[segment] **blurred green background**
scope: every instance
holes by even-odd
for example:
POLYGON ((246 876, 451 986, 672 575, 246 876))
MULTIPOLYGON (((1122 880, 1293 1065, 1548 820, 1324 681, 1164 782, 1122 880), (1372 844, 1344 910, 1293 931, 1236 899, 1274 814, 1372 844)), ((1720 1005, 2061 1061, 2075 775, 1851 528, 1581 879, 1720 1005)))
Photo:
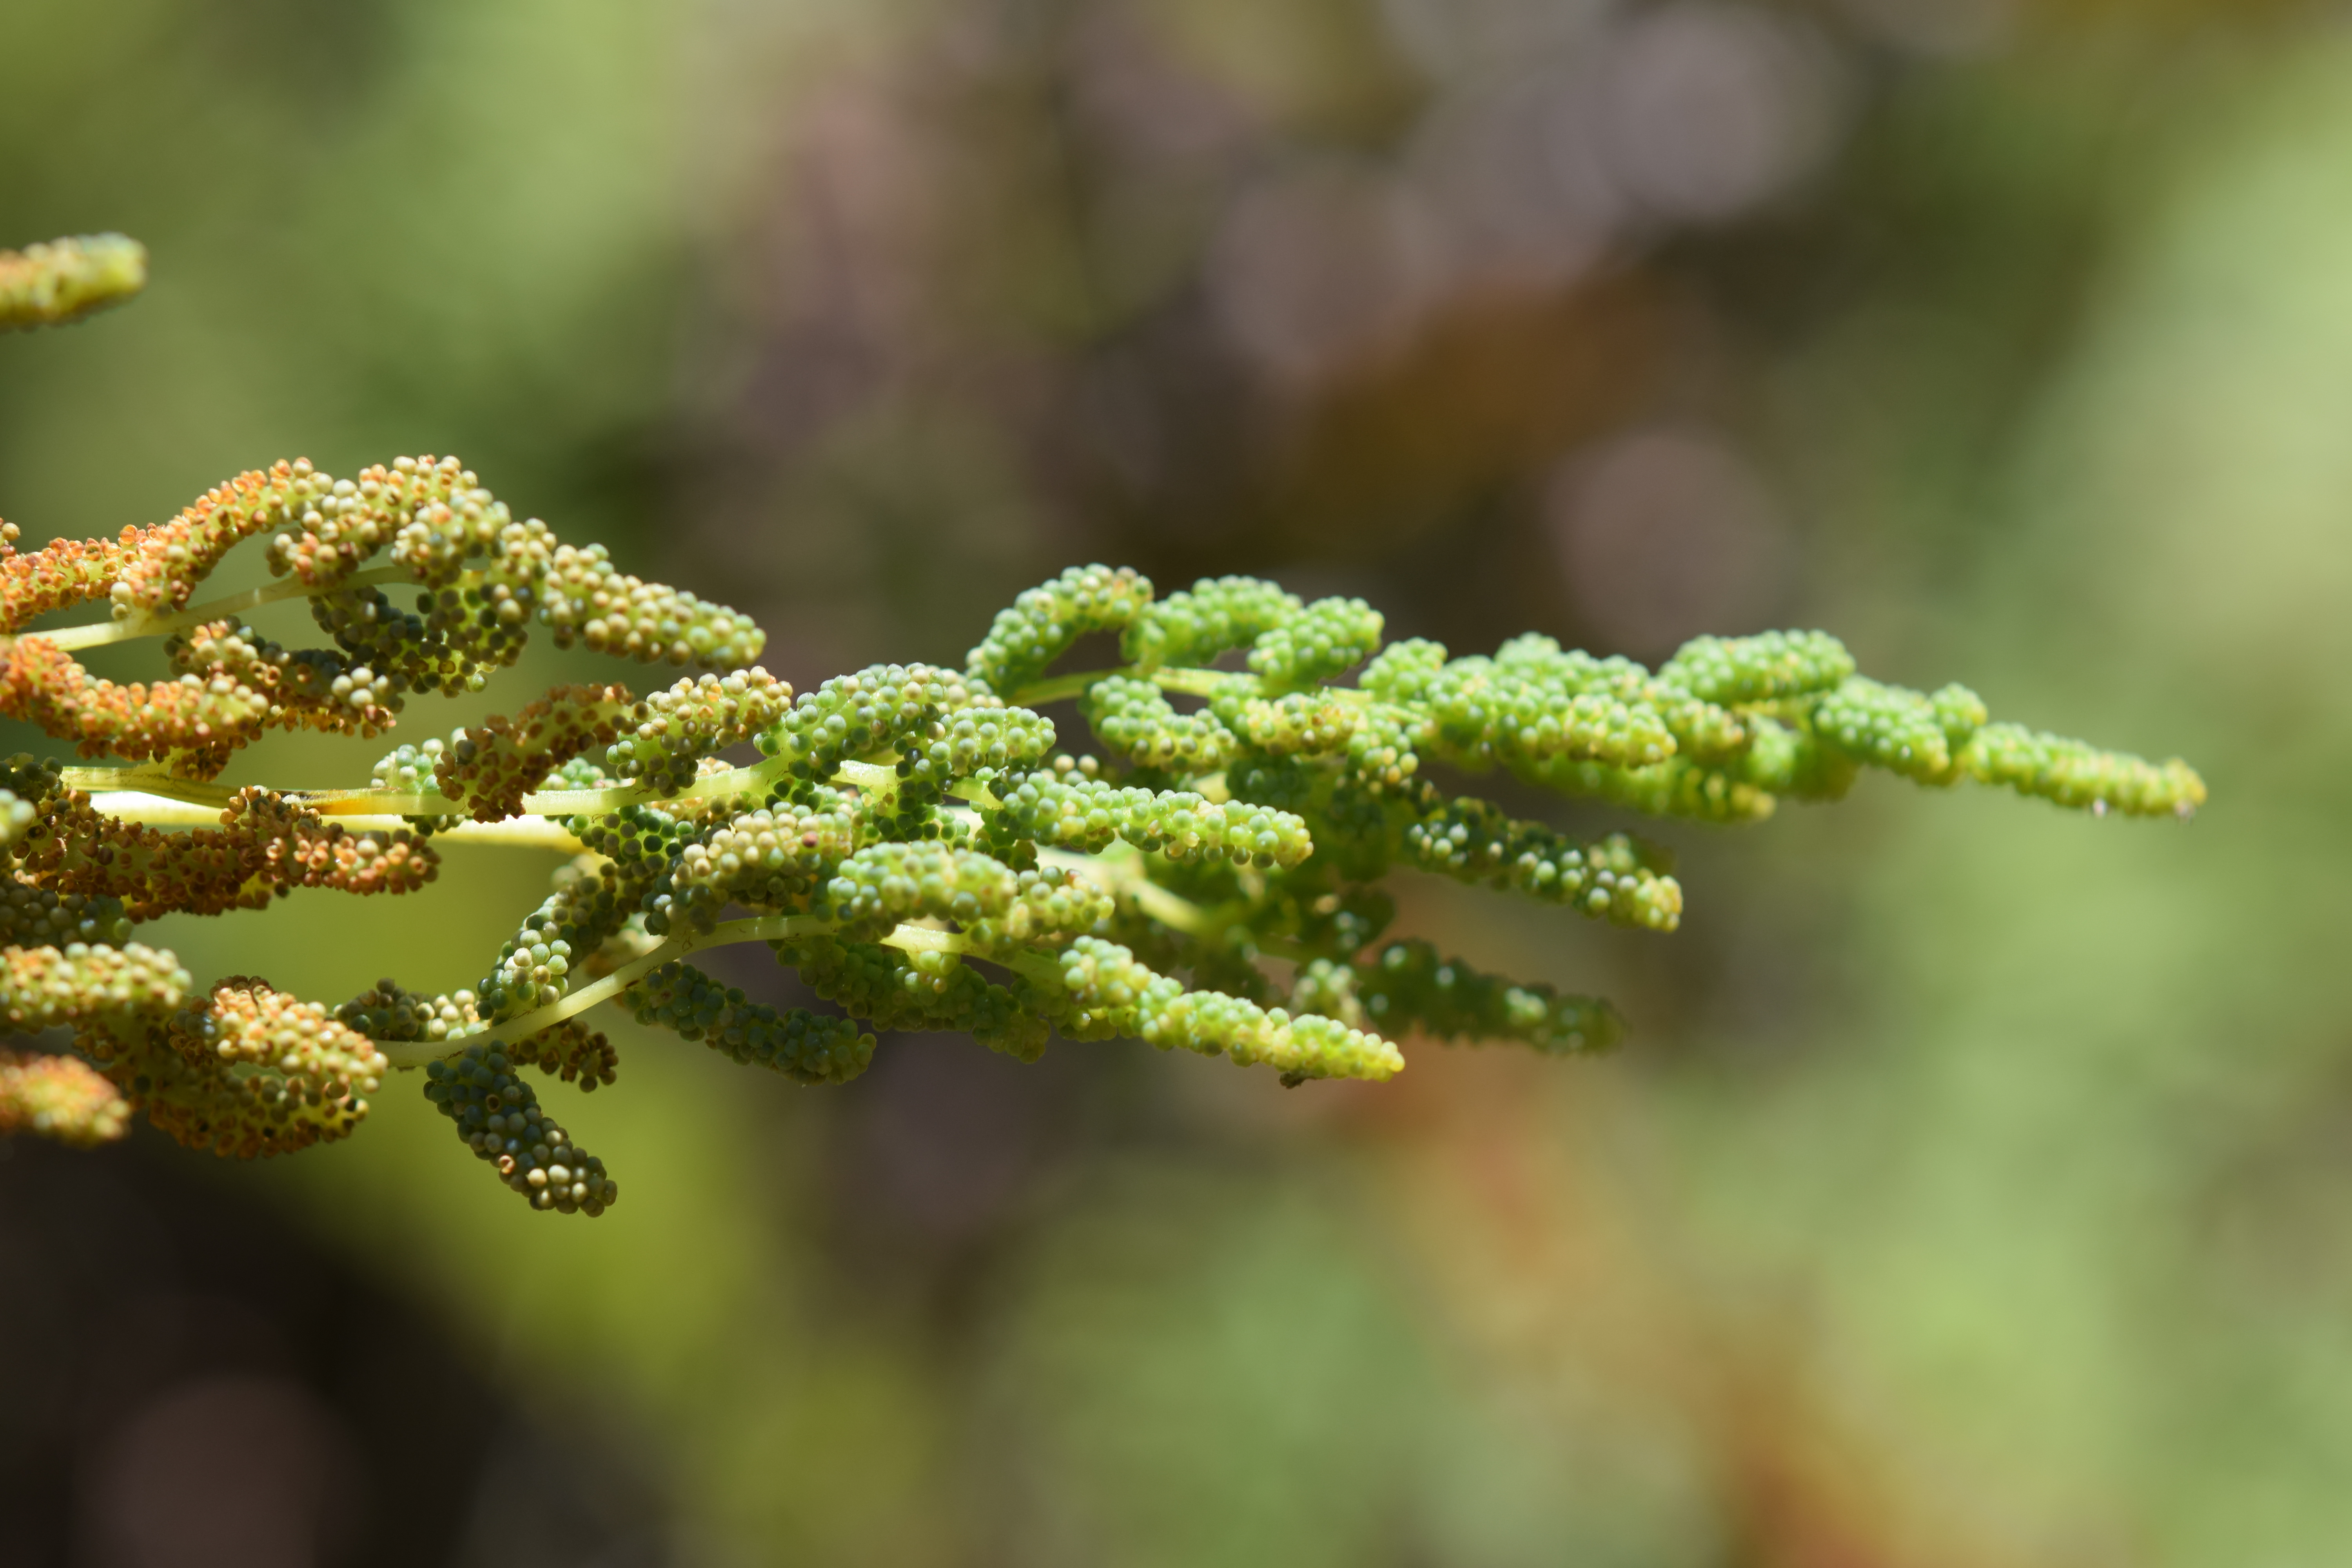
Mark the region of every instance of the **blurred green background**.
MULTIPOLYGON (((2340 791, 2352 748, 2352 29, 2341 6, 2041 0, 356 0, 342 5, 18 0, 0 26, 0 244, 117 227, 152 248, 148 296, 79 328, 0 341, 0 510, 36 541, 158 521, 232 472, 300 453, 331 469, 454 449, 520 511, 762 621, 770 668, 803 687, 877 658, 956 660, 1013 593, 1076 561, 1134 563, 1167 588, 1226 571, 1373 598, 1399 635, 1478 651, 1523 628, 1653 660, 1691 633, 1820 625, 1888 679, 1971 684, 2000 716, 2200 766, 2214 804, 2188 829, 2084 819, 1993 794, 1932 797, 1885 778, 1750 831, 1674 830, 1692 912, 1664 940, 1416 883, 1402 922, 1491 966, 1614 995, 1634 1036, 1605 1063, 1419 1047, 1393 1086, 1302 1088, 1129 1044, 1062 1047, 1024 1068, 954 1037, 894 1037, 857 1084, 803 1091, 618 1024, 623 1084, 563 1113, 612 1163, 625 1201, 595 1225, 536 1216, 481 1176, 405 1080, 354 1141, 260 1168, 226 1167, 144 1136, 97 1156, 0 1145, 0 1559, 79 1564, 1734 1565, 2303 1564, 2341 1561, 2352 1534, 2352 900, 2340 791)), ((309 996, 469 984, 542 889, 553 856, 454 847, 429 903, 293 901, 161 934, 201 976, 255 970, 309 996)), ((374 748, 285 736, 240 757, 231 781, 355 783, 374 748)), ((484 701, 411 705, 412 739, 513 704, 573 666, 539 651, 484 701)), ((747 962, 729 978, 780 1000, 791 983, 747 962)))

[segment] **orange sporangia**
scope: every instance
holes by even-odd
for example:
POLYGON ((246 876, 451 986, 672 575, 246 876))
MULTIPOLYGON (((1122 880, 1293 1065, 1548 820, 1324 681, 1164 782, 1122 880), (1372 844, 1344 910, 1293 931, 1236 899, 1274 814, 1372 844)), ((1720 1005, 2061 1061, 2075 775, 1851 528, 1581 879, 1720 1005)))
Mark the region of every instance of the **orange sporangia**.
POLYGON ((443 795, 467 804, 477 821, 498 821, 519 813, 524 796, 540 788, 551 772, 593 747, 610 744, 620 731, 622 721, 645 710, 624 685, 559 686, 524 707, 514 717, 495 716, 466 731, 436 764, 436 778, 443 795))
POLYGON ((215 915, 235 909, 259 909, 298 887, 330 888, 360 895, 415 892, 437 875, 438 855, 407 831, 355 833, 256 786, 240 792, 222 814, 222 827, 173 833, 121 820, 95 810, 85 794, 68 796, 26 836, 19 869, 27 881, 59 892, 121 898, 134 921, 171 912, 215 915))

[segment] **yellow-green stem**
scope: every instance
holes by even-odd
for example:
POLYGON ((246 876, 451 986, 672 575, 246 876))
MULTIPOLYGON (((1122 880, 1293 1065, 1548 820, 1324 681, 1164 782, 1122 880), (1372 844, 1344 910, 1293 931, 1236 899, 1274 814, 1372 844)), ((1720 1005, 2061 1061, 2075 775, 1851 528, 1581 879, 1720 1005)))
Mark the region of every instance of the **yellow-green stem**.
MULTIPOLYGON (((542 817, 518 817, 490 824, 467 820, 436 831, 435 840, 557 850, 569 854, 578 854, 583 847, 559 822, 542 817)), ((159 826, 218 826, 222 811, 217 805, 194 804, 137 791, 107 791, 91 795, 93 808, 121 819, 159 826)), ((398 815, 338 815, 334 819, 353 832, 394 831, 414 826, 398 815)))
MULTIPOLYGON (((476 1046, 489 1047, 529 1037, 617 996, 664 964, 706 948, 825 933, 837 929, 837 921, 802 915, 751 918, 719 923, 707 931, 674 934, 653 950, 551 1003, 486 1029, 436 1040, 377 1043, 394 1067, 413 1068, 476 1046)), ((879 940, 880 944, 913 952, 932 952, 961 953, 970 950, 969 940, 961 934, 923 926, 901 924, 879 940)))
POLYGON ((217 620, 233 619, 266 605, 298 598, 311 597, 387 583, 415 583, 419 580, 405 567, 388 566, 358 573, 328 584, 312 584, 292 577, 162 616, 130 615, 114 621, 34 633, 68 651, 121 641, 167 635, 217 620))
POLYGON ((1034 707, 1046 702, 1079 696, 1099 681, 1118 677, 1150 679, 1163 689, 1206 697, 1214 695, 1236 682, 1245 682, 1254 693, 1259 687, 1255 675, 1190 668, 1167 668, 1146 670, 1134 665, 1053 676, 1023 687, 1005 700, 1010 706, 1034 707))

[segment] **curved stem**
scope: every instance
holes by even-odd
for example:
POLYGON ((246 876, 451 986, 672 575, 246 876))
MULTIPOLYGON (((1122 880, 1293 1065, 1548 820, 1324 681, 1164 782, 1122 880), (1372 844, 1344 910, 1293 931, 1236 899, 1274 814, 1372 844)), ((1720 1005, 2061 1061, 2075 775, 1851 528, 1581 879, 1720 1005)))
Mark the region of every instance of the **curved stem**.
MULTIPOLYGON (((1011 706, 1032 707, 1047 702, 1079 696, 1098 681, 1118 677, 1147 679, 1167 691, 1210 698, 1238 690, 1250 697, 1267 695, 1263 679, 1255 674, 1192 667, 1162 667, 1146 670, 1134 666, 1122 667, 1048 677, 1023 688, 1006 700, 1011 706)), ((1366 703, 1373 700, 1371 695, 1354 686, 1315 685, 1304 689, 1343 702, 1366 703)))
POLYGON ((1121 677, 1150 679, 1163 689, 1206 697, 1214 695, 1235 681, 1247 682, 1255 691, 1259 679, 1250 674, 1186 667, 1160 668, 1146 671, 1131 666, 1052 676, 1025 686, 1006 699, 1009 706, 1032 707, 1046 702, 1079 696, 1100 680, 1121 677))
POLYGON ((833 783, 851 784, 872 793, 895 794, 901 782, 894 763, 854 761, 839 764, 833 777, 833 783))
POLYGON ((291 577, 162 616, 132 616, 114 621, 33 633, 68 651, 122 641, 165 635, 218 620, 232 618, 267 605, 289 599, 323 596, 330 594, 386 583, 415 583, 420 580, 405 567, 387 566, 357 573, 328 584, 313 584, 291 577))
POLYGON ((1087 877, 1115 897, 1130 900, 1146 914, 1170 927, 1195 936, 1208 935, 1221 924, 1213 912, 1150 880, 1140 851, 1121 842, 1097 857, 1055 849, 1039 849, 1038 861, 1087 877))
POLYGON ((491 1047, 528 1037, 614 997, 661 965, 704 947, 793 934, 795 920, 810 926, 831 923, 809 921, 807 917, 770 917, 725 922, 704 933, 684 932, 672 936, 649 952, 597 980, 567 993, 561 999, 481 1031, 429 1041, 378 1042, 378 1047, 395 1067, 407 1068, 455 1055, 472 1046, 491 1047))
MULTIPOLYGON (((475 1033, 425 1041, 376 1043, 394 1067, 406 1068, 456 1055, 472 1046, 489 1047, 528 1037, 617 996, 660 966, 705 948, 823 933, 837 929, 837 921, 807 915, 755 917, 722 922, 703 932, 681 932, 608 974, 568 993, 555 1002, 475 1033)), ((923 926, 900 924, 878 942, 912 952, 939 952, 960 953, 970 951, 970 940, 960 933, 923 926)))
MULTIPOLYGON (((783 759, 772 759, 698 777, 678 791, 660 792, 638 784, 596 790, 540 792, 524 796, 518 816, 525 818, 599 815, 634 805, 659 805, 688 801, 764 795, 790 773, 783 759)), ((74 767, 61 771, 65 787, 85 791, 133 810, 162 811, 168 801, 220 811, 231 802, 237 790, 215 782, 185 779, 142 765, 128 767, 74 767)), ((436 791, 364 789, 279 790, 285 799, 326 817, 371 819, 420 816, 467 816, 467 806, 436 791)), ((893 763, 856 759, 838 764, 831 782, 876 793, 894 792, 900 783, 893 763)), ((1165 689, 1207 695, 1218 683, 1257 679, 1213 670, 1183 668, 1154 670, 1150 676, 1165 689)), ((1124 669, 1054 678, 1018 694, 1023 702, 1049 700, 1065 685, 1075 691, 1124 669)), ((969 780, 948 785, 946 794, 985 807, 1000 804, 985 786, 969 780)), ((1215 802, 1227 798, 1221 773, 1191 780, 1188 785, 1215 802)), ((478 841, 535 844, 551 841, 520 829, 511 835, 464 834, 478 841)), ((142 815, 135 819, 163 825, 201 825, 193 816, 142 815)), ((1351 688, 1325 688, 1336 697, 1360 698, 1351 688)), ((177 621, 211 613, 217 605, 185 612, 177 621)), ((398 826, 370 820, 366 826, 398 826)))
POLYGON ((950 798, 960 799, 983 809, 1000 807, 1003 803, 986 785, 972 780, 961 780, 946 786, 943 793, 950 798))

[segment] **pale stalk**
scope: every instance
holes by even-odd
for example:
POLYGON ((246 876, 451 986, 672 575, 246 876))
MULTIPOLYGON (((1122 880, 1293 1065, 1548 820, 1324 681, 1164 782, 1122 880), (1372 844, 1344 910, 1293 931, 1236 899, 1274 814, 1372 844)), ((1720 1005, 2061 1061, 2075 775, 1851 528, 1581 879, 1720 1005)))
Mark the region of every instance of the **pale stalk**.
POLYGON ((1059 675, 1031 683, 1006 699, 1008 706, 1034 707, 1044 703, 1079 696, 1102 680, 1119 677, 1150 679, 1163 689, 1206 697, 1229 689, 1232 682, 1246 682, 1254 693, 1259 689, 1256 676, 1243 673, 1194 668, 1157 668, 1146 670, 1132 665, 1111 668, 1059 675))
MULTIPOLYGON (((1012 706, 1034 708, 1043 703, 1081 696, 1096 683, 1114 678, 1147 679, 1167 691, 1210 698, 1238 690, 1248 697, 1267 694, 1262 679, 1253 673, 1194 668, 1157 668, 1147 669, 1135 666, 1121 667, 1055 676, 1024 686, 1005 700, 1012 706)), ((1370 702, 1371 694, 1352 687, 1314 686, 1306 689, 1346 702, 1370 702)))
MULTIPOLYGON (((466 821, 436 831, 434 840, 551 849, 576 855, 583 847, 560 823, 539 817, 520 817, 494 823, 466 821)), ((121 819, 158 826, 218 827, 221 824, 221 809, 134 791, 111 791, 91 795, 93 808, 121 819)), ((395 831, 415 826, 398 815, 356 816, 338 815, 334 820, 354 832, 395 831)))
POLYGON ((236 792, 234 788, 209 782, 181 779, 158 770, 138 766, 122 767, 67 767, 60 770, 59 784, 68 790, 90 792, 94 800, 105 796, 165 801, 214 809, 213 822, 217 825, 217 813, 230 804, 236 792))
MULTIPOLYGON (((478 1032, 426 1041, 375 1043, 393 1067, 407 1068, 456 1055, 471 1047, 489 1048, 530 1037, 617 996, 662 965, 709 947, 824 933, 838 929, 834 921, 802 915, 750 918, 719 923, 704 932, 681 932, 664 941, 660 945, 599 979, 570 992, 557 1001, 478 1032)), ((878 943, 912 952, 933 952, 961 953, 970 951, 969 939, 959 933, 919 925, 899 924, 878 943)))
MULTIPOLYGON (((621 786, 606 790, 540 792, 524 797, 520 816, 552 817, 604 814, 631 804, 662 805, 693 800, 766 794, 782 772, 775 763, 762 763, 706 775, 676 791, 659 791, 641 786, 621 786)), ((133 796, 211 807, 215 815, 229 805, 238 789, 211 782, 182 779, 156 771, 139 768, 80 767, 61 769, 61 782, 67 788, 91 792, 94 796, 133 796)), ((277 791, 286 801, 328 817, 466 816, 469 807, 436 791, 406 792, 379 789, 290 790, 277 791)), ((835 780, 872 787, 868 775, 896 776, 887 769, 849 763, 835 780)))
POLYGON ((1125 899, 1163 924, 1196 936, 1208 935, 1221 924, 1210 911, 1150 880, 1140 852, 1130 846, 1118 843, 1098 857, 1044 847, 1038 851, 1039 864, 1055 866, 1087 878, 1115 898, 1125 899))
MULTIPOLYGON (((662 805, 765 795, 788 775, 788 765, 777 758, 699 776, 679 789, 666 792, 631 784, 599 790, 539 792, 523 796, 518 816, 541 817, 604 815, 631 805, 662 805)), ((237 790, 216 783, 183 779, 146 766, 66 768, 60 782, 100 798, 180 803, 218 811, 226 807, 237 790)), ((279 790, 285 800, 323 816, 336 818, 467 817, 467 806, 436 791, 364 789, 279 790)), ((901 782, 894 763, 868 759, 838 763, 830 782, 879 794, 895 792, 901 782)), ((1209 670, 1151 671, 1151 678, 1169 689, 1204 692, 1216 682, 1256 679, 1209 670)), ((963 780, 947 786, 946 794, 986 808, 1001 803, 983 784, 963 780)), ((1230 798, 1220 773, 1188 780, 1188 786, 1216 804, 1230 798)), ((1045 687, 1077 681, 1079 689, 1121 669, 1060 678, 1045 687)), ((481 834, 468 836, 483 842, 541 843, 541 839, 525 832, 504 839, 481 834)), ((194 816, 142 816, 134 819, 162 825, 200 822, 194 816)), ((1056 693, 1034 688, 1021 693, 1024 702, 1049 700, 1056 693)), ((1360 698, 1349 689, 1327 688, 1334 697, 1360 698)))
POLYGON ((312 597, 387 583, 417 584, 417 577, 405 567, 387 566, 357 573, 331 584, 312 584, 292 577, 162 616, 133 615, 115 621, 25 634, 39 637, 68 651, 150 637, 164 636, 215 621, 235 618, 267 605, 296 598, 312 597))
MULTIPOLYGON (((1057 867, 1087 878, 1117 899, 1124 899, 1158 922, 1197 938, 1213 939, 1250 919, 1263 889, 1249 889, 1251 898, 1206 908, 1151 881, 1143 854, 1130 846, 1118 843, 1097 857, 1048 848, 1038 850, 1039 863, 1057 867)), ((1251 944, 1265 955, 1296 960, 1309 956, 1291 942, 1255 935, 1251 944)))

